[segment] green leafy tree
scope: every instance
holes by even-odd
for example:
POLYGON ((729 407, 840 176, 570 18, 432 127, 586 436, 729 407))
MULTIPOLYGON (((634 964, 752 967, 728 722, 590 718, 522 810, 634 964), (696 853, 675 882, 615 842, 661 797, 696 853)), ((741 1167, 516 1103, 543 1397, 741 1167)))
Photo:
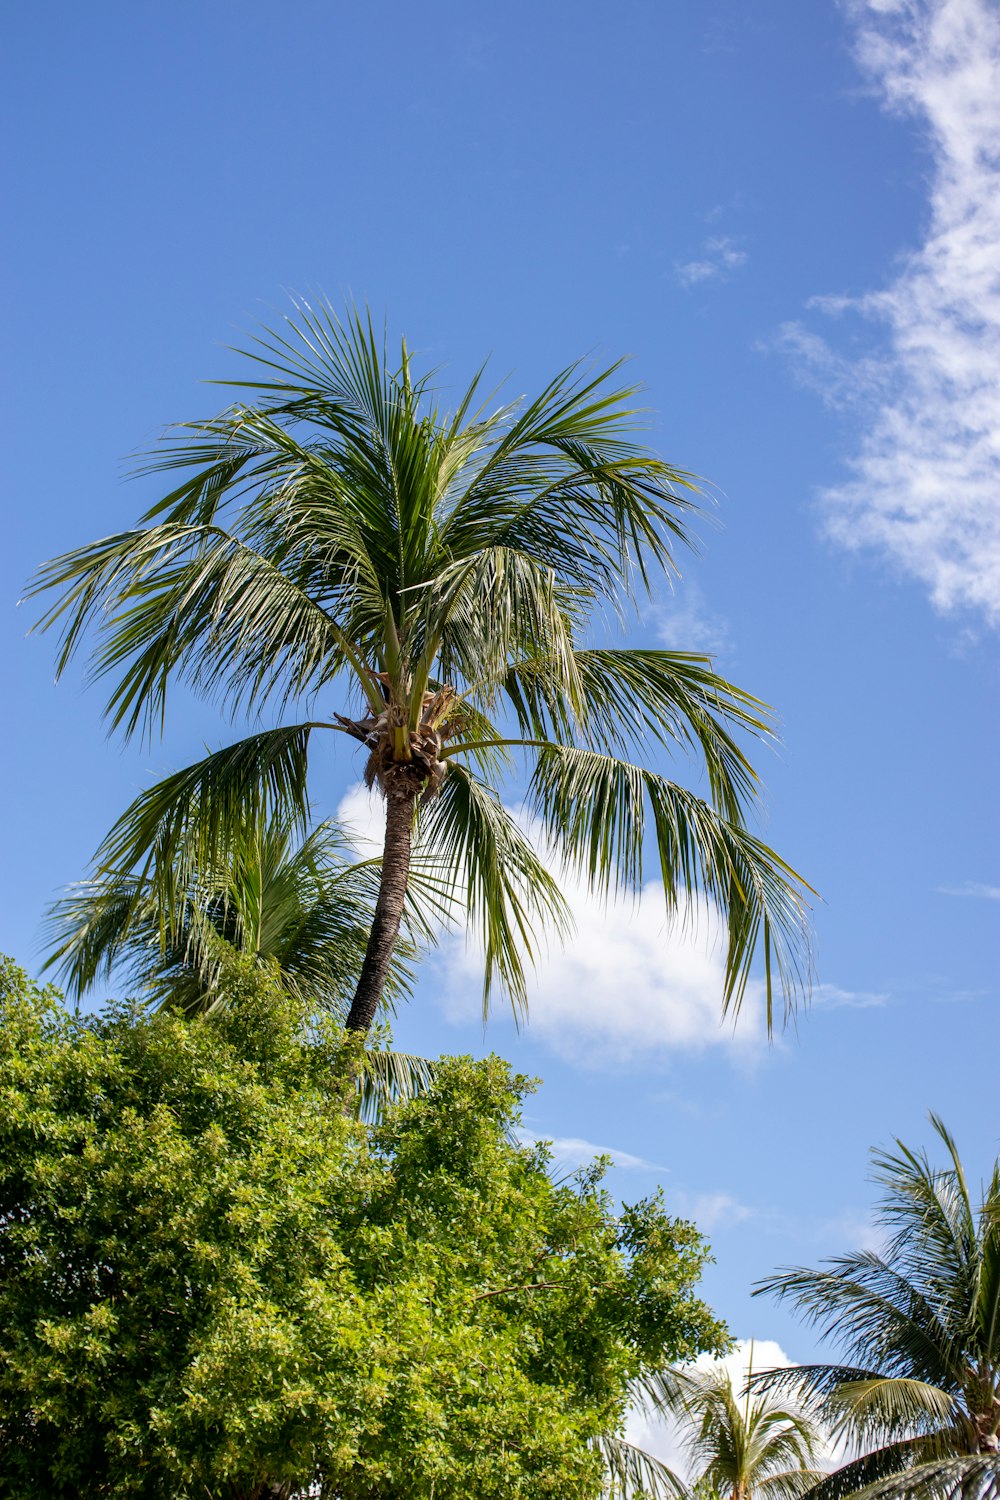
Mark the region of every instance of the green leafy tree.
POLYGON ((875 1178, 883 1187, 879 1219, 887 1237, 884 1251, 861 1251, 836 1257, 819 1269, 783 1269, 759 1288, 794 1304, 843 1350, 842 1362, 769 1373, 767 1383, 795 1387, 816 1406, 837 1435, 854 1443, 863 1456, 835 1471, 814 1493, 815 1500, 862 1494, 873 1500, 994 1500, 1000 1491, 1000 1161, 974 1203, 954 1140, 938 1117, 930 1117, 948 1153, 949 1165, 943 1168, 897 1141, 898 1152, 874 1152, 875 1178))
POLYGON ((393 1108, 379 1126, 363 1125, 344 1110, 357 1046, 328 1024, 303 1030, 303 1010, 264 972, 244 960, 226 1006, 196 1017, 126 1008, 83 1022, 7 963, 0 973, 0 1498, 138 1496, 146 1500, 261 1500, 321 1494, 329 1500, 582 1500, 600 1493, 601 1463, 590 1442, 621 1423, 630 1383, 666 1351, 682 1359, 721 1344, 725 1334, 693 1291, 706 1251, 694 1227, 669 1218, 656 1198, 615 1213, 594 1169, 574 1182, 552 1183, 544 1149, 519 1147, 513 1135, 524 1084, 497 1059, 444 1061, 428 1094, 393 1108))
POLYGON ((97 872, 148 874, 168 912, 246 814, 306 819, 307 761, 315 735, 343 734, 365 747, 365 779, 385 797, 386 835, 375 915, 347 1025, 367 1031, 383 996, 403 915, 414 839, 484 933, 486 994, 497 977, 518 1006, 525 1001, 525 969, 542 922, 565 925, 566 908, 551 874, 499 795, 502 778, 525 756, 528 809, 560 857, 599 889, 640 884, 647 844, 654 847, 670 910, 697 893, 714 899, 729 927, 724 1004, 739 1003, 755 952, 762 950, 770 1018, 774 988, 790 1003, 802 981, 807 952, 804 883, 747 826, 758 783, 739 738, 771 733, 765 707, 715 673, 709 657, 652 649, 599 649, 584 644, 597 614, 626 609, 675 566, 672 548, 688 540, 690 479, 637 445, 633 391, 615 386, 614 372, 563 371, 533 400, 498 406, 475 379, 450 413, 440 408, 427 376, 415 377, 405 348, 394 370, 367 321, 302 306, 281 332, 264 331, 249 352, 248 402, 185 427, 149 465, 183 477, 135 528, 56 558, 40 572, 36 590, 59 591, 42 624, 62 626, 60 670, 96 624, 95 675, 113 679, 108 716, 126 734, 161 726, 172 679, 255 714, 299 701, 309 717, 246 737, 142 793, 108 835, 97 857, 97 872), (708 793, 702 797, 647 765, 666 748, 694 752, 708 793), (333 715, 312 712, 337 683, 357 700, 333 715))
POLYGON ((767 1392, 734 1389, 732 1375, 724 1366, 707 1369, 673 1367, 643 1376, 634 1390, 639 1408, 674 1419, 694 1478, 689 1484, 656 1458, 616 1437, 605 1444, 613 1494, 627 1499, 644 1495, 677 1500, 798 1500, 825 1475, 816 1462, 824 1441, 819 1427, 807 1412, 767 1392))

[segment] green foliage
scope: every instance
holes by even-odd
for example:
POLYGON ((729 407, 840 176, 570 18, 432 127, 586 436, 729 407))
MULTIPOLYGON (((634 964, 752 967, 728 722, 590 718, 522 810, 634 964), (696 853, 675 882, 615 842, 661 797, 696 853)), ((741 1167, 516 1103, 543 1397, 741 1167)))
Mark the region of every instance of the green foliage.
POLYGON ((840 1362, 772 1372, 762 1379, 767 1385, 794 1388, 815 1404, 836 1435, 851 1440, 863 1456, 834 1472, 815 1492, 816 1500, 836 1500, 860 1493, 877 1500, 995 1500, 1000 1494, 1000 1160, 974 1203, 954 1140, 936 1116, 930 1117, 950 1161, 944 1169, 897 1141, 895 1152, 875 1152, 876 1179, 884 1189, 879 1218, 886 1237, 882 1251, 860 1251, 833 1258, 819 1269, 785 1268, 759 1288, 791 1302, 841 1348, 840 1362))
POLYGON ((378 1126, 360 1124, 349 1107, 360 1048, 329 1025, 304 1027, 299 1006, 249 963, 231 980, 228 1006, 195 1018, 122 1006, 83 1023, 8 963, 0 974, 0 1497, 255 1497, 317 1493, 342 1499, 579 1500, 599 1494, 602 1468, 591 1440, 620 1427, 630 1382, 665 1357, 684 1359, 721 1344, 725 1334, 693 1292, 706 1250, 693 1226, 669 1218, 657 1198, 616 1214, 595 1173, 554 1185, 544 1149, 516 1146, 513 1133, 526 1084, 497 1059, 443 1061, 427 1094, 391 1108, 378 1126))

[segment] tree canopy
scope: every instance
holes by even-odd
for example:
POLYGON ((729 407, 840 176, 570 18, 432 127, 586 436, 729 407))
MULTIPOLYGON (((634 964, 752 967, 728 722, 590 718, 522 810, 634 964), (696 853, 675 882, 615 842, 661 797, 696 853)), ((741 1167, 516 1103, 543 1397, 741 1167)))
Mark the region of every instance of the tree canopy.
POLYGON ((665 1357, 684 1359, 725 1344, 724 1331, 693 1292, 707 1249, 692 1225, 670 1218, 657 1198, 615 1211, 595 1169, 555 1184, 544 1148, 519 1146, 513 1134, 525 1088, 498 1059, 443 1061, 427 1094, 392 1108, 380 1125, 363 1125, 344 1104, 353 1089, 352 1046, 332 1024, 311 1022, 266 972, 244 961, 230 980, 229 1004, 201 1017, 119 1006, 90 1021, 75 1017, 8 963, 0 973, 0 1496, 188 1498, 334 1495, 344 1500, 584 1499, 600 1493, 602 1464, 593 1440, 620 1427, 631 1381, 665 1357))

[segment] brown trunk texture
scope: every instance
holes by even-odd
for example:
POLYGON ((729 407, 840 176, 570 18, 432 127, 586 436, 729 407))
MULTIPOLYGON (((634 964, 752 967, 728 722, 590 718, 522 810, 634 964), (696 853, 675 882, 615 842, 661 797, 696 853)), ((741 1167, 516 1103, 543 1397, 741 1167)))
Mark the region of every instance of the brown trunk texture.
POLYGON ((348 1029, 364 1033, 370 1030, 381 1002, 404 909, 411 855, 413 808, 418 788, 397 782, 388 788, 385 840, 379 892, 373 923, 360 976, 346 1024, 348 1029))

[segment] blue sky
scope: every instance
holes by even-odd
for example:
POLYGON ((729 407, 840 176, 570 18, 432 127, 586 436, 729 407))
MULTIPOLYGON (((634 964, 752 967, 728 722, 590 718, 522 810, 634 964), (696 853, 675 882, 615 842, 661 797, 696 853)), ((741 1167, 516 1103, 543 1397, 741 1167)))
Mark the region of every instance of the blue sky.
MULTIPOLYGON (((778 708, 784 743, 759 757, 768 788, 767 838, 818 888, 815 1005, 770 1051, 753 1008, 736 1036, 717 1026, 718 967, 662 933, 652 891, 635 911, 587 912, 570 957, 539 974, 532 1023, 519 1036, 499 1014, 484 1037, 468 963, 450 946, 429 967, 398 1041, 431 1051, 496 1048, 546 1083, 529 1104, 528 1125, 572 1160, 602 1146, 619 1154, 613 1185, 627 1198, 662 1182, 670 1202, 704 1224, 717 1256, 706 1289, 737 1335, 776 1339, 796 1359, 814 1352, 813 1335, 748 1293, 777 1263, 812 1261, 870 1238, 866 1150, 893 1137, 929 1142, 928 1107, 945 1116, 977 1174, 997 1155, 997 626, 1000 621, 1000 19, 989 0, 767 0, 511 2, 498 9, 434 0, 421 5, 174 3, 19 6, 6 18, 5 389, 8 531, 2 567, 4 859, 1 946, 36 967, 41 913, 58 888, 81 875, 101 834, 137 790, 229 733, 214 709, 176 694, 163 743, 124 747, 105 738, 99 693, 75 670, 54 687, 52 641, 26 636, 31 607, 14 608, 30 571, 49 555, 128 524, 156 494, 147 482, 122 484, 128 457, 172 421, 210 413, 224 396, 199 382, 234 370, 226 344, 287 307, 287 292, 364 300, 458 386, 485 355, 524 392, 579 355, 630 356, 650 406, 651 446, 709 480, 717 503, 676 595, 658 596, 632 638, 717 651, 721 669, 778 708)), ((319 769, 316 803, 325 813, 349 795, 358 767, 348 758, 319 769)))

